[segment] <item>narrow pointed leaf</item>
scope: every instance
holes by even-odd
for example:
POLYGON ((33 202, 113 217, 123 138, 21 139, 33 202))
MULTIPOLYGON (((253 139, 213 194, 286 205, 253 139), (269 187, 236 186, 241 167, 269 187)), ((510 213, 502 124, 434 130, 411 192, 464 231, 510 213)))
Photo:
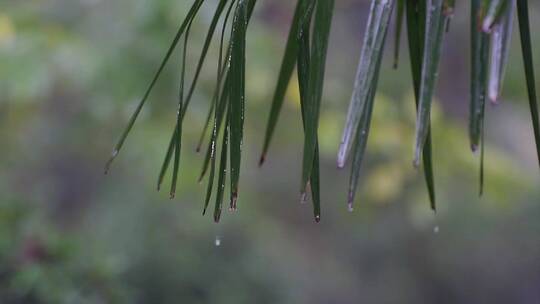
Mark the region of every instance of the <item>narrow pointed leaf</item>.
POLYGON ((303 169, 301 188, 301 192, 305 193, 306 186, 308 181, 311 177, 317 144, 317 137, 319 121, 319 114, 322 97, 326 63, 326 59, 334 5, 334 0, 319 0, 317 3, 313 28, 313 35, 310 55, 309 76, 307 92, 307 96, 305 104, 305 131, 304 146, 303 169))
MULTIPOLYGON (((219 172, 218 183, 218 187, 216 197, 214 212, 214 221, 219 222, 221 217, 223 205, 223 201, 225 189, 226 176, 227 166, 227 157, 229 137, 229 129, 225 127, 223 138, 220 163, 219 172)), ((227 122, 229 119, 229 115, 227 115, 227 122)))
MULTIPOLYGON (((300 101, 303 127, 305 135, 306 123, 306 109, 305 105, 309 86, 309 80, 311 51, 310 44, 309 31, 311 24, 312 10, 308 7, 309 10, 302 21, 298 39, 298 43, 299 47, 298 52, 298 76, 300 95, 300 101)), ((315 222, 320 222, 321 218, 320 187, 320 177, 319 158, 318 137, 315 151, 315 155, 312 169, 312 173, 309 181, 311 192, 315 222)), ((302 201, 305 201, 306 194, 302 192, 302 201)))
POLYGON ((248 5, 254 0, 239 0, 235 13, 231 37, 231 45, 230 82, 230 123, 230 155, 231 177, 231 209, 236 209, 236 203, 238 195, 238 186, 239 182, 242 148, 244 120, 245 94, 245 47, 246 33, 248 22, 248 5))
POLYGON ((203 66, 216 29, 217 25, 226 5, 228 0, 220 0, 213 17, 207 34, 195 72, 193 80, 188 92, 187 96, 185 100, 184 112, 188 107, 191 100, 194 92, 203 66))
POLYGON ((512 38, 512 33, 515 10, 515 2, 513 2, 507 6, 503 15, 501 18, 499 23, 494 26, 491 35, 491 45, 490 66, 488 90, 489 97, 492 103, 496 103, 500 95, 504 78, 505 71, 508 61, 512 38))
POLYGON ((480 154, 481 152, 480 160, 480 164, 479 185, 480 183, 479 190, 479 196, 482 197, 484 192, 485 171, 484 169, 485 163, 485 132, 484 128, 485 124, 485 120, 482 120, 482 124, 481 129, 482 127, 482 133, 480 147, 480 154))
POLYGON ((214 126, 208 149, 205 158, 203 162, 203 167, 199 179, 199 183, 203 179, 208 169, 208 166, 211 158, 215 157, 216 145, 217 138, 222 126, 222 122, 225 116, 226 111, 229 99, 229 90, 227 89, 228 83, 228 77, 226 77, 225 84, 221 96, 217 102, 219 102, 218 108, 215 113, 214 122, 214 126))
MULTIPOLYGON (((225 16, 222 27, 221 34, 219 49, 218 61, 217 76, 217 82, 215 91, 215 95, 213 99, 215 101, 217 93, 219 93, 222 85, 223 74, 224 76, 228 70, 223 64, 224 59, 223 56, 224 42, 225 32, 229 18, 233 9, 236 0, 230 1, 230 3, 225 16)), ((217 102, 212 102, 211 106, 208 113, 196 150, 197 152, 201 152, 200 151, 211 120, 213 112, 214 113, 217 102)), ((227 54, 225 58, 228 58, 228 54, 227 54)))
POLYGON ((297 59, 298 46, 297 43, 297 38, 299 34, 302 16, 305 16, 306 12, 309 8, 311 0, 298 0, 289 34, 281 67, 279 74, 278 79, 273 98, 267 125, 262 152, 259 164, 263 164, 271 142, 274 131, 276 126, 286 93, 297 59))
POLYGON ((354 139, 356 130, 365 107, 369 92, 369 89, 374 81, 376 72, 377 60, 379 53, 383 51, 383 46, 385 34, 388 29, 392 11, 396 0, 372 0, 368 22, 364 39, 360 61, 355 81, 353 93, 348 110, 347 118, 338 153, 338 158, 337 163, 339 168, 343 168, 345 164, 354 139))
POLYGON ((504 14, 504 12, 509 5, 512 0, 490 0, 486 10, 482 25, 482 30, 487 33, 490 33, 493 27, 499 20, 504 14))
POLYGON ((528 0, 517 0, 517 6, 521 40, 523 56, 529 99, 530 108, 534 132, 536 146, 538 159, 540 165, 540 123, 538 110, 537 97, 533 59, 532 47, 530 29, 528 0))
MULTIPOLYGON (((411 68, 415 98, 415 103, 416 109, 418 109, 420 90, 423 59, 425 24, 426 3, 423 1, 406 1, 407 27, 411 68)), ((423 162, 424 176, 432 209, 436 210, 436 202, 435 187, 432 160, 432 153, 431 132, 429 129, 423 152, 423 162)))
POLYGON ((193 19, 199 10, 204 0, 196 0, 181 25, 157 71, 139 104, 137 106, 126 127, 120 137, 120 138, 113 151, 111 157, 107 163, 105 169, 105 173, 108 172, 112 163, 120 151, 137 118, 140 113, 150 94, 160 76, 174 51, 178 43, 189 23, 191 23, 193 19))
POLYGON ((311 193, 313 203, 313 207, 314 219, 318 224, 321 220, 321 209, 320 186, 320 175, 319 152, 319 145, 317 140, 315 149, 314 160, 313 165, 312 174, 310 179, 311 193))
POLYGON ((482 125, 484 116, 485 102, 487 91, 488 60, 489 52, 489 36, 480 31, 480 22, 482 19, 482 0, 471 0, 471 86, 470 107, 469 134, 472 151, 476 151, 480 143, 482 132, 482 125))
POLYGON ((176 141, 176 137, 177 133, 173 131, 173 133, 169 142, 169 143, 165 157, 161 167, 160 172, 158 177, 157 190, 160 191, 165 175, 167 171, 173 154, 176 141))
POLYGON ((427 5, 426 28, 422 69, 422 78, 420 90, 420 96, 416 128, 416 137, 414 165, 418 167, 420 163, 421 155, 429 133, 431 105, 434 94, 434 90, 438 77, 438 67, 441 55, 445 21, 446 21, 443 12, 443 0, 428 0, 427 5))
POLYGON ((394 61, 393 65, 394 69, 397 69, 399 64, 400 47, 401 43, 402 26, 403 22, 405 6, 405 1, 407 0, 397 0, 396 26, 395 32, 395 36, 394 47, 395 47, 394 54, 394 61))
POLYGON ((379 73, 383 55, 381 51, 377 60, 377 67, 374 81, 369 89, 368 99, 367 101, 366 108, 363 112, 359 123, 353 150, 353 157, 350 181, 349 180, 348 207, 349 211, 352 211, 361 173, 361 168, 368 140, 371 123, 371 119, 374 105, 379 73))
POLYGON ((182 125, 181 116, 184 105, 184 92, 185 74, 186 66, 187 50, 187 46, 189 38, 189 35, 192 23, 190 23, 186 31, 183 50, 182 52, 181 71, 181 76, 179 92, 179 98, 177 115, 175 131, 176 135, 172 138, 175 138, 175 146, 173 171, 170 195, 171 198, 174 198, 176 191, 181 149, 182 129, 182 125))

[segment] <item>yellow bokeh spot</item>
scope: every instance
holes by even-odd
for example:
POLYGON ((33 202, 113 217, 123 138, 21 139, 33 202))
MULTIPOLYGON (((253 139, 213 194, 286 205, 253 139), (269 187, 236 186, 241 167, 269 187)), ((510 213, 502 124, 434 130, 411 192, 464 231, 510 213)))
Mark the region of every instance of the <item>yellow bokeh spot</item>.
POLYGON ((15 28, 10 18, 6 15, 0 14, 0 47, 5 46, 12 44, 15 39, 15 28))
POLYGON ((402 169, 399 165, 391 163, 387 163, 376 168, 371 172, 365 185, 365 193, 367 193, 371 199, 378 203, 383 202, 389 202, 398 197, 402 190, 404 183, 405 177, 402 169))

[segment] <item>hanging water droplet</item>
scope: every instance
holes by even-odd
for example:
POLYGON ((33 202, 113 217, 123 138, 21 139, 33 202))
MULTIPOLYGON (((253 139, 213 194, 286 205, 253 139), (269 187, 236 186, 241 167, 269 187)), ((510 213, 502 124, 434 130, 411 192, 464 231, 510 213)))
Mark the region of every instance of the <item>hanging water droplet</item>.
POLYGON ((218 236, 216 236, 215 241, 215 246, 217 247, 221 246, 221 238, 218 236))

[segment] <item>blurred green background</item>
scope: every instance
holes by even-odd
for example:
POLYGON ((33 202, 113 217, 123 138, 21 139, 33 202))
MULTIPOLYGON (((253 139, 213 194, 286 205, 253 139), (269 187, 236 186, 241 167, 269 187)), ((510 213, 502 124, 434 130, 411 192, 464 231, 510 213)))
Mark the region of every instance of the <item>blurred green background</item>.
MULTIPOLYGON (((321 121, 321 145, 323 216, 320 225, 313 222, 311 206, 299 204, 302 137, 297 89, 292 85, 265 167, 257 166, 265 126, 294 3, 287 0, 260 0, 249 32, 246 134, 238 213, 225 213, 220 224, 213 224, 211 216, 201 217, 206 185, 196 183, 203 156, 194 151, 210 101, 215 80, 216 48, 212 50, 184 127, 185 136, 179 188, 176 200, 155 191, 155 182, 174 122, 179 65, 177 58, 170 64, 108 177, 103 174, 103 165, 192 1, 141 0, 1 0, 0 13, 0 303, 540 303, 540 178, 530 123, 518 36, 515 36, 502 104, 487 109, 486 196, 478 198, 479 157, 470 153, 467 135, 468 89, 468 4, 460 0, 445 47, 433 125, 436 180, 439 210, 436 216, 430 211, 422 174, 411 167, 414 117, 410 71, 405 59, 397 71, 391 70, 391 43, 382 73, 360 194, 353 214, 346 211, 348 172, 335 169, 335 157, 350 95, 369 2, 337 0, 321 121)), ((196 60, 217 0, 207 0, 192 32, 191 63, 196 60)), ((532 29, 540 27, 540 5, 531 0, 532 29)), ((540 63, 540 33, 533 30, 536 62, 540 63)), ((404 41, 402 59, 407 57, 404 41)))

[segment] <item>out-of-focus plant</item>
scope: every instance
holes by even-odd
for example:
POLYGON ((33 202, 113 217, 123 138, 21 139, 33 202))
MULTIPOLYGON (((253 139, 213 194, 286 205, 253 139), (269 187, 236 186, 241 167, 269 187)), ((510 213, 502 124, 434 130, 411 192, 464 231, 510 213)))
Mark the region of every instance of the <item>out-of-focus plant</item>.
POLYGON ((128 294, 127 289, 121 282, 117 273, 107 264, 105 259, 95 256, 89 257, 80 252, 80 245, 77 240, 52 227, 47 221, 42 220, 23 202, 4 197, 0 206, 0 303, 69 303, 104 302, 111 303, 127 301, 128 294), (27 229, 33 226, 39 226, 39 229, 27 229))
MULTIPOLYGON (((245 92, 246 32, 257 0, 219 0, 192 81, 186 86, 187 51, 191 26, 205 0, 195 0, 142 99, 121 136, 106 167, 106 172, 119 152, 164 68, 179 45, 181 50, 181 77, 177 117, 158 181, 158 190, 172 162, 171 198, 175 195, 179 168, 182 137, 182 123, 188 108, 217 26, 222 20, 215 93, 201 141, 212 121, 211 134, 200 180, 209 172, 209 179, 203 214, 207 210, 213 192, 215 194, 214 221, 220 221, 228 171, 230 183, 230 209, 235 210, 237 206, 244 125, 245 92), (226 31, 230 23, 230 33, 226 44, 226 31), (219 167, 216 160, 220 149, 219 167)), ((455 4, 453 0, 372 0, 357 76, 338 155, 338 167, 343 168, 352 153, 352 168, 349 188, 348 203, 351 211, 359 181, 362 162, 369 134, 381 64, 391 18, 396 10, 396 41, 399 45, 403 20, 406 20, 412 77, 417 109, 417 118, 415 135, 414 164, 417 168, 422 160, 432 210, 436 208, 436 202, 432 155, 431 122, 431 107, 439 72, 439 66, 445 33, 449 30, 455 4)), ((298 0, 269 117, 260 164, 264 162, 279 116, 288 85, 296 67, 304 132, 304 145, 302 177, 300 185, 302 200, 311 192, 315 220, 320 221, 319 146, 318 136, 320 109, 324 82, 326 58, 335 0, 298 0)), ((537 151, 540 160, 540 132, 533 63, 527 0, 471 0, 471 63, 469 137, 472 151, 481 150, 480 190, 482 194, 484 174, 484 117, 487 97, 496 104, 501 91, 511 40, 513 17, 517 10, 529 99, 537 151)), ((394 61, 397 68, 399 48, 397 44, 394 61)))

